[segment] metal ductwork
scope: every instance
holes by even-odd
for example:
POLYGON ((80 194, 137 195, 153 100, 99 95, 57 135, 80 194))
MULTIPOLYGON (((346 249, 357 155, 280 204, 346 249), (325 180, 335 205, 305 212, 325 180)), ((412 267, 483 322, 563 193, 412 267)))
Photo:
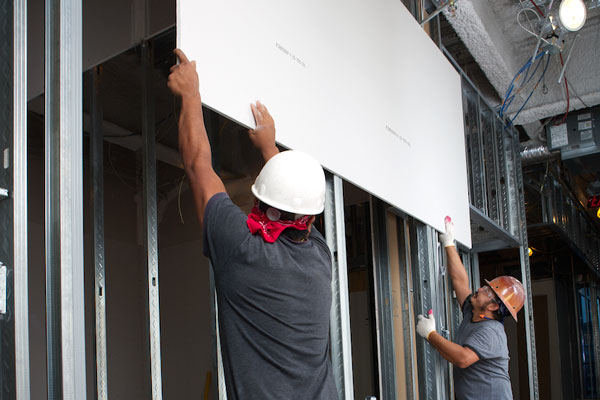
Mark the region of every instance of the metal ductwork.
POLYGON ((548 149, 547 144, 543 143, 538 140, 529 140, 521 144, 520 156, 521 154, 522 165, 529 165, 541 163, 551 161, 560 158, 560 151, 552 152, 548 149))

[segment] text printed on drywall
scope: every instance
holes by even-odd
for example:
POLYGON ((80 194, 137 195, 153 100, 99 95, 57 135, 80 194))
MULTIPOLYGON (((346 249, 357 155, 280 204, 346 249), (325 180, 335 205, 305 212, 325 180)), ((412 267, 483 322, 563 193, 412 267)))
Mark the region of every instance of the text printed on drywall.
POLYGON ((291 60, 297 63, 304 68, 306 68, 306 64, 298 57, 292 53, 284 47, 278 43, 276 42, 275 44, 277 49, 278 49, 283 53, 288 56, 291 60))
POLYGON ((406 138, 399 134, 390 127, 387 124, 386 126, 386 130, 388 131, 395 137, 401 141, 409 147, 411 147, 411 143, 406 138))

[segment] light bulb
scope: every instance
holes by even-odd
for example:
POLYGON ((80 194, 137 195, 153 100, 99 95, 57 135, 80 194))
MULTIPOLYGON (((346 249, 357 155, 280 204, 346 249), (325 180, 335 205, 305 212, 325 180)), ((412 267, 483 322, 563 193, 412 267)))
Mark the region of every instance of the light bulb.
POLYGON ((597 217, 600 218, 600 207, 597 212, 597 217))
POLYGON ((559 18, 561 23, 564 28, 570 31, 578 31, 584 24, 586 20, 586 7, 582 0, 562 0, 559 9, 559 18))
POLYGON ((533 253, 533 251, 531 247, 529 247, 528 250, 528 256, 531 257, 533 253))

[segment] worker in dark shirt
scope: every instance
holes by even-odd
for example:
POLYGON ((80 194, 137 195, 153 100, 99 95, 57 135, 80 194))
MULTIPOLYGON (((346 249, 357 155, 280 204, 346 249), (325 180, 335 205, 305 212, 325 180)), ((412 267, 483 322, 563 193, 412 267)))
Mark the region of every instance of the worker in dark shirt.
POLYGON ((494 400, 508 400, 513 398, 508 368, 509 358, 506 335, 503 324, 503 317, 510 315, 517 321, 517 314, 523 306, 525 298, 525 291, 522 284, 516 278, 509 276, 501 276, 489 281, 473 294, 469 288, 469 279, 454 244, 454 226, 450 218, 446 217, 444 234, 440 235, 440 239, 445 248, 448 262, 448 269, 456 296, 463 312, 463 320, 456 334, 456 343, 450 341, 437 334, 432 309, 427 317, 418 315, 417 332, 439 351, 442 356, 458 368, 454 369, 455 394, 457 400, 485 399, 494 400))
POLYGON ((331 265, 330 252, 323 237, 312 225, 316 216, 324 210, 325 180, 324 173, 319 163, 309 155, 295 151, 279 152, 275 144, 275 129, 273 120, 265 106, 258 102, 251 106, 257 127, 249 132, 250 138, 267 161, 251 189, 257 200, 251 214, 247 217, 228 197, 223 183, 212 167, 210 146, 203 120, 201 99, 195 63, 189 61, 181 50, 174 50, 181 64, 172 67, 168 85, 172 92, 181 98, 181 113, 179 123, 179 148, 194 197, 197 213, 203 228, 204 254, 210 258, 214 271, 218 303, 219 330, 226 387, 228 399, 338 399, 329 358, 329 319, 331 304, 331 265))

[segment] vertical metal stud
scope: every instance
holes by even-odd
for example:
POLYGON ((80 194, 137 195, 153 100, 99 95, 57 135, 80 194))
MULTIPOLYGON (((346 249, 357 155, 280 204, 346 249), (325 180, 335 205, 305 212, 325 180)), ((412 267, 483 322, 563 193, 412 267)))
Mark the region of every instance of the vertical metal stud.
POLYGON ((91 145, 91 156, 93 232, 93 238, 95 273, 95 310, 96 332, 96 374, 97 396, 98 400, 107 400, 107 365, 106 342, 106 300, 104 242, 104 177, 103 154, 103 136, 102 123, 103 115, 100 97, 100 88, 102 67, 95 67, 90 73, 90 89, 91 135, 90 139, 91 145))
POLYGON ((13 169, 14 233, 14 257, 15 327, 15 351, 17 400, 28 400, 30 396, 30 369, 29 334, 28 277, 28 251, 27 170, 27 0, 14 0, 13 7, 14 22, 13 27, 14 34, 13 49, 13 74, 14 78, 13 91, 14 116, 13 129, 13 154, 12 165, 13 169))
POLYGON ((48 348, 48 373, 49 397, 81 400, 86 398, 83 264, 83 220, 82 101, 82 0, 48 0, 46 4, 46 163, 46 233, 48 348))
POLYGON ((60 214, 59 206, 60 198, 59 132, 60 128, 60 46, 60 3, 56 1, 48 1, 46 5, 45 27, 46 31, 45 39, 46 53, 45 71, 46 75, 45 94, 45 220, 46 278, 47 370, 48 397, 54 399, 62 399, 62 369, 61 365, 60 294, 60 214))
POLYGON ((501 225, 505 230, 510 231, 509 220, 509 200, 507 176, 506 157, 504 147, 504 141, 503 137, 504 133, 504 126, 502 121, 495 113, 493 118, 494 122, 494 137, 495 143, 494 147, 497 160, 499 180, 500 195, 500 205, 501 225))
POLYGON ((332 305, 330 321, 330 337, 332 366, 338 392, 339 399, 354 400, 353 385, 351 335, 350 325, 348 284, 344 214, 343 183, 341 178, 327 173, 326 180, 327 187, 324 217, 325 221, 325 236, 332 253, 332 305))
POLYGON ((590 284, 590 308, 592 324, 593 342, 593 351, 595 362, 594 364, 595 368, 594 372, 596 379, 596 392, 599 388, 600 372, 600 327, 598 297, 598 292, 596 284, 590 284))
POLYGON ((152 48, 150 42, 144 42, 141 47, 142 67, 142 122, 143 150, 143 198, 145 222, 145 228, 144 244, 146 257, 148 294, 148 330, 149 334, 151 378, 151 395, 153 400, 162 400, 161 350, 160 345, 160 319, 159 296, 158 261, 157 203, 156 170, 155 128, 154 115, 154 103, 152 89, 154 81, 153 74, 153 59, 152 48))
POLYGON ((486 193, 488 216, 500 226, 500 212, 498 202, 499 194, 498 179, 497 157, 495 149, 493 111, 487 107, 484 103, 480 101, 480 108, 479 106, 481 125, 482 139, 484 150, 485 171, 486 185, 486 193))
POLYGON ((0 342, 0 398, 12 399, 16 398, 16 364, 15 360, 16 328, 15 313, 18 299, 14 292, 17 284, 15 275, 16 269, 14 264, 16 246, 15 235, 18 224, 15 215, 15 200, 12 195, 14 191, 14 167, 11 158, 14 147, 13 142, 18 139, 13 134, 13 126, 16 122, 16 107, 13 107, 13 98, 16 89, 13 66, 16 74, 13 27, 14 17, 14 4, 10 1, 2 0, 0 4, 0 192, 0 342))
POLYGON ((513 131, 513 142, 512 151, 514 155, 515 164, 516 189, 518 194, 517 205, 519 211, 520 233, 521 245, 519 249, 521 262, 522 282, 527 293, 527 297, 524 309, 525 319, 526 337, 528 345, 527 350, 529 374, 530 399, 535 400, 539 400, 539 395, 536 352, 535 331, 533 312, 532 290, 531 286, 529 257, 528 252, 528 244, 524 195, 522 173, 522 168, 520 155, 518 134, 513 131))
POLYGON ((403 243, 407 264, 404 278, 401 280, 403 301, 409 311, 403 314, 403 320, 404 334, 405 342, 406 366, 407 382, 410 382, 407 389, 407 399, 417 400, 418 391, 418 372, 413 360, 416 360, 417 348, 415 341, 416 336, 416 329, 415 316, 413 312, 415 309, 413 290, 415 283, 413 276, 412 256, 411 247, 410 230, 408 221, 403 219, 401 229, 403 232, 403 243))
POLYGON ((379 372, 380 397, 384 399, 397 398, 395 380, 394 339, 392 301, 391 296, 392 295, 388 257, 385 206, 381 201, 371 196, 371 212, 373 260, 373 265, 376 313, 379 372))
MULTIPOLYGON (((432 252, 430 233, 427 226, 414 220, 411 242, 416 250, 413 254, 413 268, 415 299, 415 312, 418 314, 426 313, 427 310, 433 308, 433 299, 435 299, 435 281, 432 279, 431 266, 435 265, 434 256, 432 252)), ((419 393, 421 398, 429 400, 438 400, 436 377, 436 352, 426 341, 421 338, 417 338, 417 351, 419 383, 419 393)))

